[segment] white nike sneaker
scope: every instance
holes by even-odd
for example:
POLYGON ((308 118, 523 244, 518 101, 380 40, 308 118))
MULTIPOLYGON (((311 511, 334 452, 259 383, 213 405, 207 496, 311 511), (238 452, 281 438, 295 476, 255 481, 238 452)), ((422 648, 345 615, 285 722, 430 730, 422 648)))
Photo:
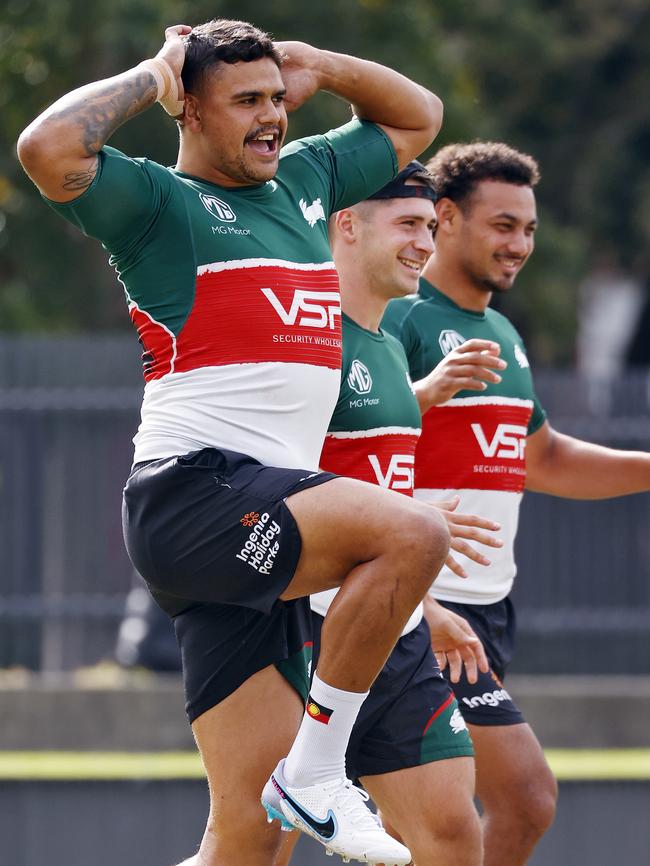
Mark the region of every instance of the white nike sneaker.
POLYGON ((303 788, 290 787, 283 778, 284 759, 283 758, 266 784, 261 797, 262 804, 266 810, 269 823, 276 819, 280 821, 283 830, 299 829, 323 844, 328 854, 338 853, 345 863, 352 859, 371 864, 383 863, 387 866, 407 866, 411 861, 411 855, 407 848, 385 832, 378 816, 372 813, 365 804, 369 798, 366 792, 356 787, 347 779, 339 779, 303 788))

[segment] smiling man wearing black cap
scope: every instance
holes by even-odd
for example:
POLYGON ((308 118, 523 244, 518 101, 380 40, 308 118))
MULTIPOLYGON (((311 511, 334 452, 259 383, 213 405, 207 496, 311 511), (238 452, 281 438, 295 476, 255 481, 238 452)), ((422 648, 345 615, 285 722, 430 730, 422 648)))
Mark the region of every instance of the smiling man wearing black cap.
MULTIPOLYGON (((320 467, 410 496, 413 492, 414 454, 421 427, 421 412, 428 408, 427 382, 417 383, 417 395, 409 377, 405 351, 399 342, 378 326, 390 299, 415 293, 422 270, 432 251, 435 222, 434 193, 426 168, 415 160, 369 199, 335 213, 330 223, 330 236, 341 287, 343 322, 343 360, 340 392, 321 456, 320 467)), ((422 603, 415 609, 387 663, 373 685, 354 726, 346 758, 349 777, 359 779, 381 811, 383 820, 404 840, 418 866, 478 866, 481 861, 480 827, 474 805, 474 767, 472 743, 450 687, 441 674, 431 647, 455 653, 457 669, 464 663, 469 678, 487 665, 481 644, 466 623, 430 602, 425 615, 422 603)), ((490 521, 453 513, 454 502, 443 504, 454 548, 481 563, 485 559, 468 545, 468 539, 494 545, 499 543, 482 530, 497 528, 490 521)), ((314 654, 318 656, 320 628, 338 590, 330 590, 310 597, 314 620, 314 654)))

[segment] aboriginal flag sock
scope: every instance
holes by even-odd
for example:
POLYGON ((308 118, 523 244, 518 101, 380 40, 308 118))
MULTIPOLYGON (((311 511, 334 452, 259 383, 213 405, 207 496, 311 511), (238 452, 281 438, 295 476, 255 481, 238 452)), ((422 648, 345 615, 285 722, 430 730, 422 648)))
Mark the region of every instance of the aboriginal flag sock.
POLYGON ((361 706, 368 694, 344 691, 324 683, 315 672, 301 726, 285 762, 284 777, 292 787, 305 787, 319 783, 345 777, 345 755, 352 729, 361 706))

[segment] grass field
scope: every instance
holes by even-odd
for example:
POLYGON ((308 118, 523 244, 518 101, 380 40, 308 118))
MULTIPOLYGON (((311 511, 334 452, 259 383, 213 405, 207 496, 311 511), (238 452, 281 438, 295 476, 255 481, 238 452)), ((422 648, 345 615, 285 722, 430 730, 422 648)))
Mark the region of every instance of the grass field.
MULTIPOLYGON (((0 781, 19 780, 64 780, 192 779, 205 778, 199 755, 193 752, 130 753, 118 752, 22 752, 0 751, 0 781)), ((547 750, 546 756, 559 781, 600 780, 604 781, 629 780, 650 780, 650 749, 629 749, 625 750, 547 750)))

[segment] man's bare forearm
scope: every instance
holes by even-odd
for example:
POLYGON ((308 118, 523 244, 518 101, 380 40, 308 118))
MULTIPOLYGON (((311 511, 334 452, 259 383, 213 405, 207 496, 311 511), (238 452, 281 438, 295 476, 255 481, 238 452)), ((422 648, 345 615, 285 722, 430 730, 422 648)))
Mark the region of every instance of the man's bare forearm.
POLYGON ((113 132, 127 120, 148 108, 156 101, 157 88, 153 73, 136 67, 117 76, 86 85, 71 92, 58 100, 34 120, 21 135, 20 142, 28 141, 41 135, 49 137, 54 134, 64 137, 60 147, 68 152, 75 147, 78 156, 91 156, 99 152, 113 132))
POLYGON ((123 123, 150 107, 157 99, 157 84, 151 72, 136 67, 117 76, 83 86, 58 100, 31 123, 22 134, 18 143, 18 155, 25 169, 35 183, 51 197, 57 189, 70 193, 80 193, 91 184, 97 169, 97 155, 109 138, 123 123))
POLYGON ((540 431, 529 438, 527 446, 527 489, 562 497, 578 499, 603 499, 643 492, 650 490, 650 453, 618 450, 576 439, 553 430, 541 449, 534 440, 540 431))
POLYGON ((376 63, 358 58, 319 50, 316 55, 314 72, 319 82, 319 89, 327 91, 351 103, 354 113, 358 117, 381 125, 393 141, 400 168, 423 152, 435 138, 442 124, 443 108, 441 100, 433 93, 394 70, 376 63))
POLYGON ((432 407, 444 402, 444 397, 440 391, 433 387, 428 377, 413 383, 413 389, 420 409, 420 413, 423 415, 432 407))
POLYGON ((442 120, 442 104, 435 95, 398 72, 374 62, 326 51, 319 51, 322 88, 352 103, 357 116, 375 122, 407 130, 418 130, 430 125, 433 113, 442 120))
POLYGON ((84 86, 62 98, 35 121, 51 122, 69 128, 70 132, 83 148, 84 154, 89 156, 97 153, 116 130, 125 122, 153 105, 157 96, 157 86, 152 72, 136 68, 115 77, 84 86))
POLYGON ((187 25, 173 25, 165 30, 165 42, 155 58, 146 60, 137 66, 114 77, 92 83, 75 90, 58 100, 28 126, 18 140, 18 156, 26 172, 45 196, 58 202, 67 202, 79 196, 90 185, 97 171, 97 154, 110 137, 124 122, 146 110, 158 99, 168 112, 182 113, 183 88, 180 77, 185 55, 183 39, 192 29, 187 25))

